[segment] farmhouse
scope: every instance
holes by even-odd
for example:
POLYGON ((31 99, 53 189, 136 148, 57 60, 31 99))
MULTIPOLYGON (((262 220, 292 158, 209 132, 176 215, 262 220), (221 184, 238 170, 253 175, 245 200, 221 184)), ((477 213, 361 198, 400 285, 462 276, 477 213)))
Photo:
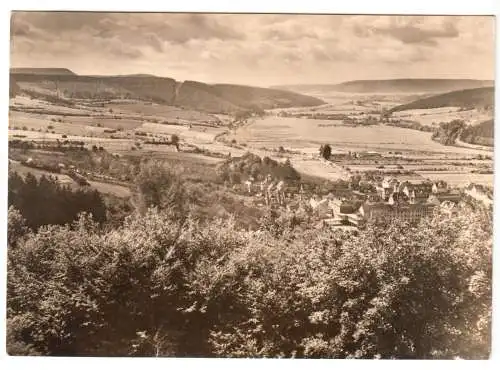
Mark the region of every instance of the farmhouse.
POLYGON ((366 152, 361 152, 357 153, 358 158, 364 159, 379 158, 382 156, 380 153, 373 151, 364 151, 366 152))

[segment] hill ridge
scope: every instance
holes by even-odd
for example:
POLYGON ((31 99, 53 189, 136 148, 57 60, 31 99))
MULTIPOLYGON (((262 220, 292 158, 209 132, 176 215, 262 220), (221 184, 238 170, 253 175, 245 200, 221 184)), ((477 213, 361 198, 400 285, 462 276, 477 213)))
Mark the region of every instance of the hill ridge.
POLYGON ((271 86, 271 88, 276 88, 294 91, 305 91, 309 89, 314 89, 322 91, 362 93, 379 92, 395 93, 414 92, 442 92, 472 88, 487 87, 494 86, 494 80, 464 79, 430 78, 432 79, 408 78, 400 78, 398 79, 379 79, 353 80, 335 84, 306 84, 284 85, 271 86))
POLYGON ((453 91, 442 94, 435 95, 421 99, 416 100, 407 104, 400 105, 392 108, 388 112, 395 112, 414 109, 425 109, 445 107, 458 107, 467 108, 492 109, 494 102, 494 87, 483 87, 479 88, 467 89, 453 91))
POLYGON ((243 85, 227 84, 207 84, 202 82, 186 80, 181 82, 171 78, 140 74, 109 76, 99 76, 79 75, 62 72, 67 70, 61 69, 57 74, 55 69, 11 69, 11 93, 28 92, 33 91, 39 96, 54 96, 65 99, 117 98, 136 99, 200 110, 211 113, 229 113, 248 110, 259 111, 266 109, 277 108, 315 106, 325 104, 321 99, 289 91, 243 85))

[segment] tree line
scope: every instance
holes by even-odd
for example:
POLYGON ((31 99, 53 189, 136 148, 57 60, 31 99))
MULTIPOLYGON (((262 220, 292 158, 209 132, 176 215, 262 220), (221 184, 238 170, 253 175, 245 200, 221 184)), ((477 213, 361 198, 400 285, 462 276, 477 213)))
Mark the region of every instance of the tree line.
POLYGON ((70 187, 61 185, 55 177, 42 175, 38 180, 33 174, 29 173, 24 177, 15 172, 10 172, 8 180, 8 205, 20 211, 26 221, 26 225, 33 230, 37 230, 40 226, 47 225, 62 225, 73 222, 77 217, 80 212, 90 212, 96 221, 101 223, 106 220, 106 208, 103 200, 100 194, 95 190, 80 189, 73 191, 70 187))

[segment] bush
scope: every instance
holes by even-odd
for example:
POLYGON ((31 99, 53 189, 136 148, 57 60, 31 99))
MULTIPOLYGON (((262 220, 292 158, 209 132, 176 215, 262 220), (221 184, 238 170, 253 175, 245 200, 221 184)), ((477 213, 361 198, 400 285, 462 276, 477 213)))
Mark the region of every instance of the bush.
POLYGON ((320 154, 323 158, 328 160, 330 158, 331 154, 331 146, 328 144, 324 144, 326 145, 321 145, 319 151, 320 154))
POLYGON ((100 194, 96 191, 82 191, 84 190, 73 191, 68 187, 64 187, 59 184, 55 178, 42 176, 39 180, 29 172, 24 179, 15 172, 10 172, 8 181, 9 187, 8 200, 8 204, 18 210, 26 221, 26 225, 30 228, 35 230, 44 225, 53 224, 65 224, 74 221, 79 213, 83 211, 92 213, 94 218, 99 222, 104 222, 106 218, 105 213, 105 206, 100 194), (40 210, 47 210, 50 209, 50 212, 40 212, 40 210))
POLYGON ((138 208, 141 212, 145 212, 149 207, 157 207, 160 209, 168 209, 174 213, 177 217, 182 218, 187 215, 186 201, 187 199, 183 183, 180 178, 181 177, 165 164, 159 161, 145 161, 140 164, 139 172, 135 179, 135 183, 137 188, 138 197, 137 202, 138 208))
POLYGON ((239 289, 232 302, 234 309, 228 313, 229 320, 221 320, 210 333, 210 342, 215 353, 220 356, 249 357, 370 358, 452 358, 457 355, 466 358, 488 358, 491 305, 491 260, 490 221, 480 213, 473 213, 474 227, 466 221, 472 215, 468 210, 452 221, 443 214, 425 222, 418 228, 410 228, 404 223, 371 225, 358 236, 333 232, 308 233, 295 239, 285 238, 289 242, 266 240, 249 244, 227 263, 226 285, 236 285, 239 289), (465 258, 473 249, 478 255, 473 260, 465 258), (480 239, 472 241, 470 232, 480 239), (425 302, 416 297, 426 296, 425 302))
MULTIPOLYGON (((9 341, 7 345, 9 354, 23 354, 30 350, 49 355, 80 355, 109 356, 116 355, 161 356, 206 353, 206 336, 211 318, 217 314, 208 299, 192 295, 205 287, 204 275, 213 274, 215 265, 230 251, 242 244, 245 238, 232 232, 233 226, 219 222, 209 225, 198 225, 191 221, 181 224, 170 219, 167 214, 151 210, 143 215, 129 218, 122 227, 101 234, 96 225, 84 214, 70 227, 49 227, 29 238, 15 249, 9 249, 8 310, 9 341), (209 311, 203 314, 198 309, 210 304, 209 311), (42 279, 47 284, 44 288, 35 279, 42 279)), ((215 290, 210 295, 219 293, 215 290)))

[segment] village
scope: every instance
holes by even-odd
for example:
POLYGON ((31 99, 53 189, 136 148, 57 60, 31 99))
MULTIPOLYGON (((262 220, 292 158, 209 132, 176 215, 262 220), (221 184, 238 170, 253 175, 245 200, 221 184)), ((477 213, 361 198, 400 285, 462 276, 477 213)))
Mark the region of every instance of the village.
MULTIPOLYGON (((449 185, 444 180, 432 181, 410 171, 378 170, 353 174, 346 180, 340 180, 335 183, 327 182, 322 186, 312 186, 307 182, 285 175, 258 174, 242 175, 225 182, 233 191, 251 198, 256 206, 262 207, 266 206, 278 210, 284 210, 295 213, 308 213, 312 215, 317 227, 338 227, 350 229, 361 229, 370 221, 380 219, 389 220, 400 219, 412 223, 416 223, 426 216, 430 216, 437 210, 452 216, 457 213, 461 203, 465 201, 479 203, 488 208, 493 206, 493 192, 485 185, 470 183, 462 188, 449 185)), ((229 160, 231 169, 245 173, 243 162, 250 160, 259 163, 259 156, 248 153, 242 157, 229 160)), ((346 154, 332 154, 332 160, 348 156, 355 158, 382 158, 381 154, 376 152, 350 152, 346 154)), ((289 162, 285 161, 283 167, 289 166, 289 162)), ((272 161, 265 157, 264 161, 272 161)))

